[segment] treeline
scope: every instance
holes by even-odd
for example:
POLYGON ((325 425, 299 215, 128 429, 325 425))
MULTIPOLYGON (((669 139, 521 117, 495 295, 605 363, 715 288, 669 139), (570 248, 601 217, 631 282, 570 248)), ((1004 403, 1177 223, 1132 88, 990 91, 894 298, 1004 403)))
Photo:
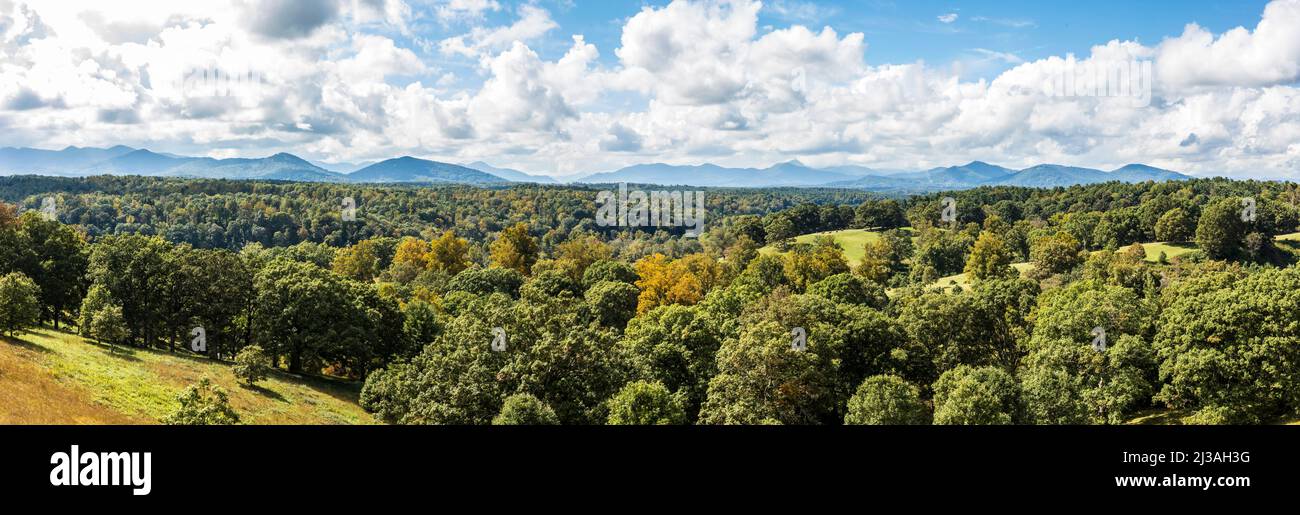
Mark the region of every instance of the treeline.
POLYGON ((1133 184, 1111 183, 1067 188, 1043 189, 992 187, 914 197, 909 199, 869 199, 855 206, 804 205, 759 216, 735 216, 714 227, 711 237, 728 245, 744 240, 787 248, 797 234, 848 229, 871 229, 885 232, 885 238, 867 247, 863 275, 896 287, 931 283, 940 278, 963 272, 981 234, 990 233, 985 243, 1007 248, 1012 262, 1053 260, 1038 270, 1058 270, 1076 259, 1077 251, 1117 250, 1143 241, 1195 245, 1209 258, 1287 264, 1295 258, 1275 245, 1274 237, 1294 231, 1300 222, 1300 191, 1295 184, 1217 179, 1173 182, 1133 184), (955 220, 943 221, 944 198, 952 198, 955 220))
POLYGON ((0 247, 6 251, 0 258, 0 275, 10 279, 1 286, 7 299, 29 297, 39 312, 22 309, 18 299, 3 308, 6 332, 13 333, 45 320, 56 327, 72 318, 81 334, 111 345, 128 345, 188 352, 195 350, 215 358, 230 360, 244 347, 259 343, 291 372, 325 372, 344 377, 364 378, 366 372, 419 348, 402 332, 407 314, 394 299, 381 295, 377 284, 352 281, 320 267, 281 257, 288 252, 267 251, 255 244, 238 253, 222 249, 201 249, 141 235, 112 235, 91 244, 71 227, 46 220, 33 211, 16 217, 11 205, 0 210, 0 247))
MULTIPOLYGON (((443 185, 406 186, 396 185, 373 186, 255 181, 204 180, 127 176, 100 176, 85 178, 16 176, 0 178, 0 200, 18 204, 22 210, 40 209, 47 196, 54 199, 58 221, 81 227, 91 240, 114 234, 156 235, 175 243, 186 243, 196 248, 222 248, 238 251, 251 242, 276 248, 308 242, 340 247, 379 237, 399 238, 409 236, 431 239, 449 229, 486 251, 486 243, 503 229, 524 222, 545 251, 578 233, 596 233, 615 245, 616 253, 634 258, 658 252, 674 255, 698 250, 697 240, 682 237, 683 228, 624 229, 599 227, 594 218, 596 193, 611 186, 566 187, 521 184, 498 187, 443 185), (354 221, 344 221, 344 198, 351 198, 356 208, 354 221)), ((853 190, 786 188, 782 189, 711 189, 706 197, 706 212, 720 216, 777 211, 805 203, 853 204, 875 195, 853 190)))

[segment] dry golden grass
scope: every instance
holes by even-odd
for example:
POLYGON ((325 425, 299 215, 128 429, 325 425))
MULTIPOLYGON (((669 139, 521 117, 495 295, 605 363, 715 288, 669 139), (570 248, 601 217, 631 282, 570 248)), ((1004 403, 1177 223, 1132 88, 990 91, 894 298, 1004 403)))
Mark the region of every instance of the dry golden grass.
POLYGON ((60 382, 51 371, 39 365, 41 353, 46 351, 21 340, 0 338, 0 392, 4 392, 4 399, 0 404, 0 424, 128 424, 145 423, 149 421, 120 413, 93 401, 93 395, 78 386, 60 382))

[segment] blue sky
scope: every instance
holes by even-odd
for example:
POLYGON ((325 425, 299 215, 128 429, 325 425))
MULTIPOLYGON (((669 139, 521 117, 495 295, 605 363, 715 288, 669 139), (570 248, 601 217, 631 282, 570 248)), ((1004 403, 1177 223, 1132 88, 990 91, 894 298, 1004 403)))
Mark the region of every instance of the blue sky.
MULTIPOLYGON (((964 70, 966 77, 991 78, 1015 64, 1001 59, 989 59, 989 51, 1030 60, 1069 53, 1086 54, 1092 46, 1114 39, 1133 40, 1150 44, 1181 34, 1185 25, 1194 22, 1217 33, 1240 26, 1254 27, 1268 0, 1097 1, 985 0, 956 2, 916 0, 830 0, 824 1, 767 0, 759 17, 760 27, 769 30, 799 24, 815 28, 828 26, 842 34, 862 32, 869 43, 865 58, 871 64, 925 62, 935 65, 987 61, 985 65, 964 70), (946 23, 939 18, 955 14, 956 18, 946 23)), ((547 0, 534 2, 500 1, 501 9, 485 12, 482 19, 446 24, 431 22, 422 25, 419 36, 437 40, 458 35, 471 24, 507 25, 517 18, 518 5, 537 5, 547 8, 559 28, 533 46, 545 58, 559 58, 569 47, 570 34, 581 34, 602 50, 601 61, 610 67, 618 64, 613 49, 618 48, 624 22, 645 7, 663 7, 668 1, 616 1, 547 0)), ((476 65, 470 60, 447 59, 447 63, 469 71, 476 65)), ((430 19, 437 6, 423 7, 430 19)))
POLYGON ((166 152, 217 157, 256 157, 284 151, 328 163, 355 163, 406 155, 461 163, 475 161, 560 176, 597 172, 645 162, 763 166, 794 159, 816 166, 858 165, 886 169, 917 169, 979 160, 1015 167, 1046 163, 1106 168, 1136 162, 1202 175, 1297 177, 1300 163, 1300 0, 1071 1, 687 0, 632 2, 571 0, 138 0, 133 2, 0 0, 0 145, 41 147, 130 145, 166 152), (1060 89, 1063 76, 1119 66, 1135 71, 1118 96, 1060 89), (228 89, 192 79, 210 76, 258 76, 258 82, 228 89))

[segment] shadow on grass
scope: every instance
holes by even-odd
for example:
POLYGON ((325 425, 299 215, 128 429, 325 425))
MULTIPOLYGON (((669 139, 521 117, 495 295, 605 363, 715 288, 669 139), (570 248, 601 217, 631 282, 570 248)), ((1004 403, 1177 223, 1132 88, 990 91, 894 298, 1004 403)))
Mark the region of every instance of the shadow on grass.
POLYGON ((1133 419, 1127 423, 1131 425, 1184 425, 1183 419, 1191 414, 1188 410, 1175 410, 1154 408, 1138 412, 1133 419))
POLYGON ((281 369, 276 369, 271 372, 272 376, 282 381, 298 386, 307 387, 339 400, 355 404, 359 402, 361 382, 326 376, 318 376, 307 374, 294 374, 281 369))
POLYGON ((105 354, 117 359, 130 362, 137 362, 142 361, 136 355, 138 349, 132 347, 120 345, 111 345, 87 338, 83 338, 84 342, 95 347, 105 354))
POLYGON ((3 335, 0 335, 0 342, 35 352, 45 354, 49 354, 53 352, 52 350, 37 344, 24 340, 19 337, 11 337, 3 335))
POLYGON ((240 382, 238 383, 243 389, 252 391, 265 397, 281 402, 289 402, 282 395, 277 392, 255 384, 247 384, 240 382))
POLYGON ((117 359, 130 362, 141 362, 140 358, 136 356, 136 350, 128 347, 118 346, 110 346, 97 344, 105 353, 114 358, 117 359))

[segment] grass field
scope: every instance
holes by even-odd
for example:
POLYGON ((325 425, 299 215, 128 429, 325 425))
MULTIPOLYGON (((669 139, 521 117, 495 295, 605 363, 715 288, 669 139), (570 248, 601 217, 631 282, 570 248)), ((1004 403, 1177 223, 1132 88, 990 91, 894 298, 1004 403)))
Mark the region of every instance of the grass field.
MULTIPOLYGON (((843 250, 846 259, 851 266, 856 266, 861 263, 865 252, 864 247, 866 243, 877 240, 881 237, 881 232, 859 229, 852 229, 848 230, 832 231, 802 235, 795 238, 795 244, 812 244, 817 237, 830 236, 843 250)), ((761 254, 775 254, 779 253, 775 247, 767 246, 759 250, 761 254)), ((910 227, 903 230, 911 231, 910 227)))
MULTIPOLYGON (((1197 246, 1190 244, 1179 244, 1158 242, 1156 243, 1144 243, 1143 246, 1146 253, 1145 261, 1152 262, 1158 262, 1160 253, 1164 251, 1168 260, 1197 250, 1197 246)), ((969 280, 964 273, 941 278, 930 286, 935 287, 941 287, 946 290, 956 285, 966 289, 969 285, 969 280)), ((1031 263, 1016 263, 1012 265, 1023 277, 1032 267, 1031 263)))
POLYGON ((276 372, 255 387, 242 386, 235 379, 228 365, 197 356, 119 347, 116 351, 75 336, 45 328, 16 339, 0 338, 0 392, 5 392, 0 404, 0 424, 154 424, 177 408, 176 396, 188 386, 206 377, 229 392, 231 404, 245 424, 367 424, 375 421, 357 405, 359 384, 276 372))

